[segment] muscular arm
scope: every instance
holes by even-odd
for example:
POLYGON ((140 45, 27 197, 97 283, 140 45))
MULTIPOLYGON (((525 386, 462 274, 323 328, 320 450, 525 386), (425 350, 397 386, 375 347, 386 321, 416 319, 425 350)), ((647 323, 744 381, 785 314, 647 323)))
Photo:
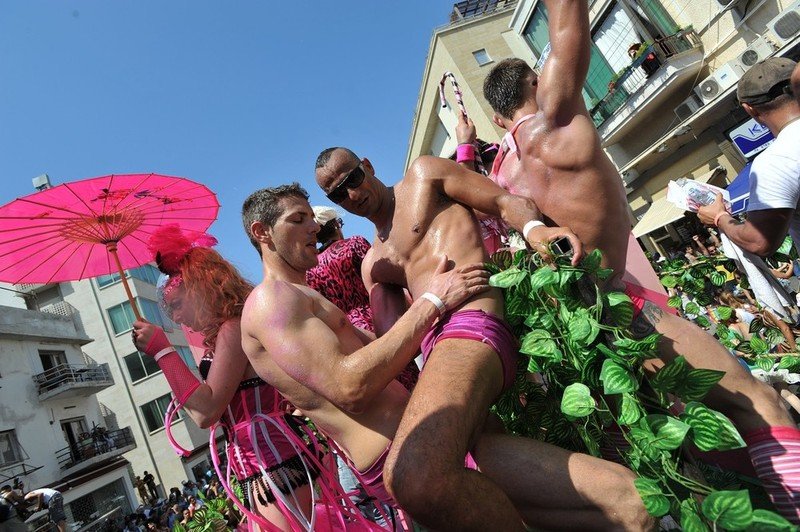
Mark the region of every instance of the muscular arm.
POLYGON ((501 218, 511 227, 520 232, 537 251, 547 254, 547 243, 563 236, 569 239, 574 252, 572 261, 575 266, 582 257, 582 244, 568 228, 537 227, 524 234, 525 225, 532 220, 541 220, 541 213, 532 199, 522 196, 510 194, 489 179, 477 173, 469 171, 451 161, 430 156, 421 156, 413 162, 406 175, 406 179, 410 178, 427 181, 441 194, 476 211, 501 218))
POLYGON ((363 411, 370 403, 394 378, 415 355, 423 337, 439 314, 435 306, 425 299, 418 299, 396 325, 382 337, 354 352, 348 353, 335 332, 315 312, 325 312, 314 307, 319 304, 292 284, 276 281, 260 298, 259 307, 263 309, 261 324, 255 336, 275 363, 292 378, 344 410, 355 413, 363 411))
POLYGON ((537 93, 537 103, 550 123, 556 126, 563 126, 584 109, 581 91, 587 75, 590 58, 590 32, 588 10, 589 1, 583 0, 544 0, 548 13, 548 26, 551 50, 542 72, 537 93))
POLYGON ((743 223, 729 215, 723 215, 720 219, 718 228, 740 247, 745 250, 760 256, 766 256, 777 250, 785 238, 793 211, 792 209, 785 208, 756 211, 750 211, 746 221, 743 223))

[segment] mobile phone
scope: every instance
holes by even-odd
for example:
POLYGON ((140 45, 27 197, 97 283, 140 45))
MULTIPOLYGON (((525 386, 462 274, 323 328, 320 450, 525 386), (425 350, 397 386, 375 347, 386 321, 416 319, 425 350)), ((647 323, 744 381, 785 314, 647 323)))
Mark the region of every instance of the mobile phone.
POLYGON ((569 256, 573 254, 573 249, 571 243, 567 237, 561 237, 551 242, 550 247, 553 253, 557 255, 564 256, 569 256))

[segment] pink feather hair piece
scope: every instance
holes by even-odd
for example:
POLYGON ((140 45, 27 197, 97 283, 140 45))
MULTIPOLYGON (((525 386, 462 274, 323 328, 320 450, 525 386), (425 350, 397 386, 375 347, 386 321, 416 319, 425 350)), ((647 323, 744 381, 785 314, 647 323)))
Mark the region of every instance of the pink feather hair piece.
POLYGON ((217 239, 209 234, 190 231, 184 231, 176 224, 169 224, 158 229, 152 234, 148 242, 148 248, 156 261, 160 270, 168 275, 173 276, 180 273, 180 263, 189 251, 195 247, 212 247, 218 243, 217 239))

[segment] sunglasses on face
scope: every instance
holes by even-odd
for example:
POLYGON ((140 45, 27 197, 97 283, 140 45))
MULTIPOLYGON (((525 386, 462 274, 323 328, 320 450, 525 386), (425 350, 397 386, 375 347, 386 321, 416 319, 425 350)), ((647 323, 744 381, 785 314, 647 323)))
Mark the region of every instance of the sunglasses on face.
POLYGON ((356 189, 363 183, 365 174, 361 164, 360 164, 347 174, 345 178, 328 193, 326 195, 329 200, 337 204, 343 202, 348 196, 348 189, 356 189))

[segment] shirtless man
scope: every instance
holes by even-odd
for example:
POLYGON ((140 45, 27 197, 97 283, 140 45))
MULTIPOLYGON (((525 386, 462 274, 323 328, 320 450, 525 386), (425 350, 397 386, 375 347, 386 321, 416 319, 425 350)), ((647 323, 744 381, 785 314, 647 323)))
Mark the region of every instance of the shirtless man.
POLYGON ((545 218, 556 225, 568 224, 589 250, 602 249, 604 265, 617 273, 608 280, 609 288, 626 290, 640 311, 633 325, 643 333, 654 330, 664 335, 660 345, 662 359, 668 361, 682 354, 692 366, 725 371, 726 375, 708 395, 705 402, 730 417, 742 433, 759 476, 772 497, 783 498, 798 490, 798 479, 779 471, 782 460, 772 461, 780 453, 793 452, 793 463, 800 459, 800 435, 774 389, 756 380, 711 336, 689 322, 663 310, 659 305, 646 299, 652 292, 630 283, 623 283, 630 226, 623 183, 616 169, 602 150, 599 136, 585 107, 581 94, 590 61, 588 3, 584 0, 544 0, 549 13, 550 54, 539 78, 522 59, 502 60, 488 75, 484 84, 484 94, 494 111, 494 122, 507 131, 492 170, 492 179, 510 192, 533 199, 545 218))
MULTIPOLYGON (((423 336, 440 316, 437 299, 419 294, 409 311, 379 339, 351 325, 343 312, 305 285, 305 271, 317 264, 316 235, 318 228, 304 190, 295 185, 261 190, 249 196, 243 207, 243 220, 247 233, 262 258, 264 278, 248 299, 242 317, 243 348, 260 377, 271 384, 341 446, 363 476, 370 493, 391 502, 390 494, 380 492, 383 486, 382 465, 410 395, 394 378, 415 355, 423 336)), ((516 494, 515 502, 529 521, 569 528, 613 528, 639 529, 650 521, 632 484, 633 474, 620 466, 529 440, 511 447, 503 436, 483 435, 474 452, 486 474, 493 474, 507 492, 516 494), (507 454, 517 454, 522 458, 508 461, 507 454)), ((444 274, 445 262, 443 253, 437 251, 439 258, 418 286, 441 299, 446 311, 486 291, 486 272, 466 262, 444 274)), ((471 502, 461 486, 449 486, 449 496, 466 501, 458 507, 482 503, 484 495, 471 502)), ((514 516, 510 530, 520 530, 520 517, 513 508, 508 512, 514 516)), ((379 303, 383 298, 381 285, 372 290, 373 300, 379 303)), ((411 479, 414 484, 424 481, 426 467, 419 467, 420 478, 411 479)), ((459 468, 463 468, 466 445, 460 446, 459 468)), ((494 367, 495 379, 499 381, 500 367, 494 367)))
MULTIPOLYGON (((616 476, 617 489, 627 489, 627 470, 613 472, 611 463, 569 452, 533 440, 502 435, 481 435, 489 408, 503 390, 514 381, 518 343, 504 320, 502 294, 495 288, 475 296, 443 315, 421 343, 426 364, 407 406, 383 469, 388 489, 401 506, 422 524, 433 529, 478 530, 523 530, 517 506, 530 524, 547 528, 611 527, 614 520, 607 513, 603 522, 579 519, 574 495, 585 482, 595 481, 608 473, 616 476), (464 456, 471 450, 483 474, 464 468, 464 456), (547 480, 533 471, 538 467, 548 467, 547 480), (570 466, 562 468, 554 465, 569 455, 570 466), (524 492, 529 498, 522 504, 516 499, 524 492), (535 507, 539 514, 526 510, 535 507)), ((320 154, 316 167, 317 182, 330 199, 351 213, 368 218, 376 225, 376 238, 362 265, 362 274, 371 298, 378 333, 398 316, 407 317, 404 288, 417 303, 437 268, 438 257, 447 256, 456 267, 487 259, 475 215, 465 204, 488 214, 498 216, 538 246, 563 236, 569 238, 576 252, 574 262, 581 258, 580 244, 569 230, 532 222, 540 216, 530 200, 509 194, 489 181, 447 159, 423 156, 414 162, 401 182, 390 188, 380 182, 369 159, 360 159, 347 148, 329 148, 320 154)), ((639 523, 616 521, 617 526, 645 527, 648 519, 632 510, 639 523)), ((624 499, 631 509, 641 503, 624 499)), ((593 503, 604 507, 602 499, 593 503)))

